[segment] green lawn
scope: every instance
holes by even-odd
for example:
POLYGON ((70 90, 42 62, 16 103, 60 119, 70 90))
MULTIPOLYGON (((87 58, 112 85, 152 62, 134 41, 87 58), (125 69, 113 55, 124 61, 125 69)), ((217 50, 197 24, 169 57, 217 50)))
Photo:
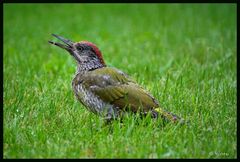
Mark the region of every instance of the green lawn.
POLYGON ((4 4, 4 77, 3 116, 4 158, 236 158, 237 127, 236 119, 236 4, 203 4, 199 5, 189 4, 38 4, 4 4), (52 37, 51 33, 59 34, 74 41, 86 40, 96 43, 102 52, 106 63, 124 71, 152 93, 166 109, 188 120, 190 124, 181 126, 176 124, 161 125, 161 120, 154 121, 149 118, 142 119, 132 116, 126 117, 121 125, 120 121, 115 121, 110 125, 104 125, 103 120, 88 111, 75 99, 72 89, 71 84, 76 68, 75 62, 66 51, 48 44, 47 40, 57 40, 52 37))

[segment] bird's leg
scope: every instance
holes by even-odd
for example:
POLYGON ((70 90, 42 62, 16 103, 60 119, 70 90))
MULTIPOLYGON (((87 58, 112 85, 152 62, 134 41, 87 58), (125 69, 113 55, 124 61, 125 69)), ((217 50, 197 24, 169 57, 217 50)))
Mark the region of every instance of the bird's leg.
POLYGON ((106 115, 108 116, 104 117, 105 124, 110 124, 113 120, 112 116, 110 115, 106 115))
POLYGON ((110 124, 112 121, 118 117, 118 113, 113 107, 109 107, 105 109, 105 114, 107 115, 104 115, 104 119, 106 124, 110 124))

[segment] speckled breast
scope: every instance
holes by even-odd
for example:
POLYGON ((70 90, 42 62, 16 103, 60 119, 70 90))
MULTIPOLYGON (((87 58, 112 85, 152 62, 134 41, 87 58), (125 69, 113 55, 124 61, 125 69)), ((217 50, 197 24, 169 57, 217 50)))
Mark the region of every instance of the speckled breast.
POLYGON ((99 97, 94 94, 89 90, 86 89, 82 83, 81 85, 81 80, 79 80, 80 77, 76 75, 77 76, 73 79, 72 86, 72 87, 74 91, 75 95, 80 102, 90 111, 96 114, 103 116, 116 116, 115 112, 114 114, 113 106, 109 104, 102 101, 99 97))

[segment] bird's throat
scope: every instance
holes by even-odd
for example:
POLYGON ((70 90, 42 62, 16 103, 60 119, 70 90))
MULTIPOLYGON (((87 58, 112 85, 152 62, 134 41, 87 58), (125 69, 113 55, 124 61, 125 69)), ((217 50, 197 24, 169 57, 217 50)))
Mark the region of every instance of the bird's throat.
POLYGON ((77 73, 81 73, 87 71, 91 71, 99 68, 106 67, 106 65, 104 65, 101 63, 97 61, 91 60, 92 61, 78 63, 77 73))

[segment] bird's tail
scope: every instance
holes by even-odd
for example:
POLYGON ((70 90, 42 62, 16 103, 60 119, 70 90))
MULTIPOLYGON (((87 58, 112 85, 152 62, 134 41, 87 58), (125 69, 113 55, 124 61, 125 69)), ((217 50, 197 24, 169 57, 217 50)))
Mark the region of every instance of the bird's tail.
POLYGON ((152 117, 155 118, 163 118, 163 120, 168 121, 175 123, 181 122, 179 123, 184 123, 184 119, 183 119, 180 117, 176 115, 161 108, 155 108, 152 112, 152 117))

